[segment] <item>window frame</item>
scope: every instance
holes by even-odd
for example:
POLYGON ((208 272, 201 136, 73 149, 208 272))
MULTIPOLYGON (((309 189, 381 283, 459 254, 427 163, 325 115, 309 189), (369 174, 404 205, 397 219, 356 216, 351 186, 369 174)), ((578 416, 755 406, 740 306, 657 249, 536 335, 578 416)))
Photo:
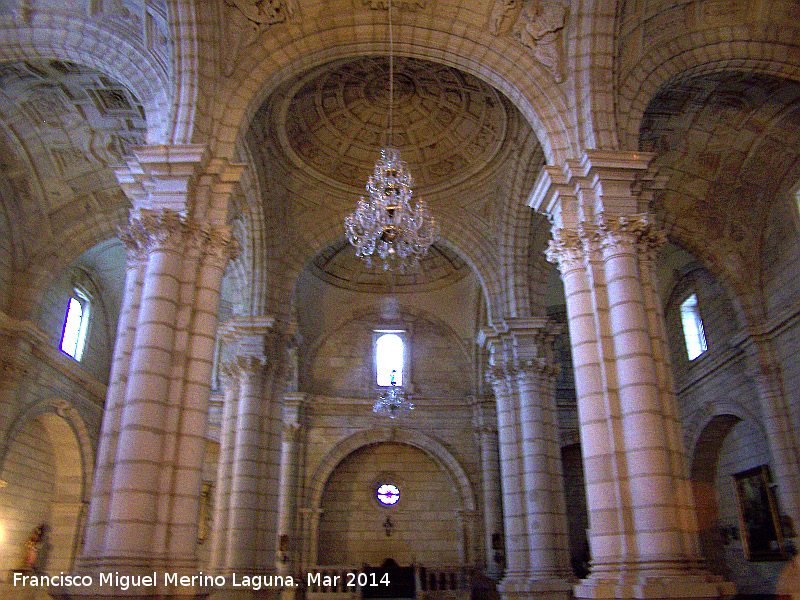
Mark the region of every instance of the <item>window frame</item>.
POLYGON ((705 324, 700 309, 699 299, 695 290, 690 290, 683 295, 678 307, 678 314, 683 335, 684 346, 688 360, 691 362, 695 361, 708 351, 708 341, 705 331, 705 324), (693 309, 690 314, 694 316, 694 327, 691 333, 687 330, 687 319, 685 315, 690 312, 684 308, 692 298, 694 298, 693 309), (700 349, 698 353, 693 355, 693 350, 690 346, 696 345, 700 349), (692 339, 692 343, 690 343, 690 335, 692 339))
POLYGON ((68 297, 66 309, 64 310, 62 322, 62 330, 59 343, 59 350, 80 363, 85 352, 92 320, 92 299, 90 294, 83 288, 77 285, 73 285, 71 294, 68 297), (75 341, 74 353, 64 348, 65 336, 66 336, 70 310, 73 300, 79 304, 82 312, 75 341))
POLYGON ((391 328, 374 328, 372 331, 372 368, 371 387, 377 390, 384 390, 390 388, 391 384, 382 385, 378 383, 379 379, 378 356, 377 348, 379 339, 388 334, 395 334, 400 338, 403 344, 402 367, 401 379, 398 383, 397 387, 408 387, 410 379, 409 348, 409 333, 407 329, 391 328))

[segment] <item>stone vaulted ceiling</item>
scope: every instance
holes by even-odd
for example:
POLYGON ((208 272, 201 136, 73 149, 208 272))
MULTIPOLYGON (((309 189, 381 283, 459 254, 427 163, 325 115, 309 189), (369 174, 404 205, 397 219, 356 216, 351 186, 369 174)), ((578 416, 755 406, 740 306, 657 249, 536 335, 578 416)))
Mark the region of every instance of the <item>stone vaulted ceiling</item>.
POLYGON ((0 151, 8 193, 3 195, 3 206, 21 227, 17 237, 31 255, 37 251, 37 244, 44 242, 47 234, 66 230, 89 215, 123 216, 128 203, 122 194, 112 169, 135 147, 144 144, 146 124, 143 107, 124 85, 101 73, 85 67, 61 61, 8 63, 0 66, 0 151))

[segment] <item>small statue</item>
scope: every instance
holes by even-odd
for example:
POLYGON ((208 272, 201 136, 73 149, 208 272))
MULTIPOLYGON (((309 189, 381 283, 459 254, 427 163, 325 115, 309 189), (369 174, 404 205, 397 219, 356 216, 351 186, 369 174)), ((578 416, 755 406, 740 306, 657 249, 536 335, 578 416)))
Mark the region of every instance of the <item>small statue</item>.
POLYGON ((24 565, 24 570, 29 572, 38 573, 43 573, 46 567, 51 547, 49 539, 49 526, 43 523, 35 527, 25 546, 24 565))

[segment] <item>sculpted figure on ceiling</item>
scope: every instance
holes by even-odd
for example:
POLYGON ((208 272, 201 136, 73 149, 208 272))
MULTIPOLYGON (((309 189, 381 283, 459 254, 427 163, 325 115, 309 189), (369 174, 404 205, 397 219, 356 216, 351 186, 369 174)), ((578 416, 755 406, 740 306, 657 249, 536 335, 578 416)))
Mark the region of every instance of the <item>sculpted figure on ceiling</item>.
POLYGON ((231 34, 226 41, 227 52, 223 49, 222 64, 226 76, 232 74, 239 59, 249 46, 257 42, 261 35, 272 25, 284 22, 290 18, 296 11, 295 0, 223 0, 228 12, 223 18, 230 29, 231 34))
POLYGON ((564 81, 562 32, 566 24, 567 14, 567 7, 557 0, 496 0, 491 13, 489 23, 490 30, 495 36, 509 33, 518 39, 521 44, 530 49, 535 59, 549 70, 557 83, 564 81))

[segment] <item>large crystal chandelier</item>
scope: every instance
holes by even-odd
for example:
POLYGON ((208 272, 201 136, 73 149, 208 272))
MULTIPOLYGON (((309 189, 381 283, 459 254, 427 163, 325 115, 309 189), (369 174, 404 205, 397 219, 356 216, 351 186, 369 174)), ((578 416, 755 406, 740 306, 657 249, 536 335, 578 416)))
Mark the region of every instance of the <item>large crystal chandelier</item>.
POLYGON ((375 164, 372 176, 367 181, 366 188, 369 198, 360 197, 356 210, 345 219, 346 233, 349 241, 356 249, 356 254, 372 266, 379 264, 386 270, 403 270, 417 263, 436 239, 438 232, 437 223, 429 213, 425 201, 419 200, 413 208, 411 202, 413 180, 406 163, 401 159, 400 150, 392 146, 393 132, 393 105, 394 75, 392 20, 392 4, 389 0, 389 11, 390 64, 389 73, 389 125, 390 145, 381 149, 380 158, 375 164))
POLYGON ((393 375, 390 382, 392 386, 380 395, 373 406, 373 412, 379 416, 391 418, 399 418, 407 415, 414 409, 414 405, 404 392, 402 388, 398 388, 393 375))

